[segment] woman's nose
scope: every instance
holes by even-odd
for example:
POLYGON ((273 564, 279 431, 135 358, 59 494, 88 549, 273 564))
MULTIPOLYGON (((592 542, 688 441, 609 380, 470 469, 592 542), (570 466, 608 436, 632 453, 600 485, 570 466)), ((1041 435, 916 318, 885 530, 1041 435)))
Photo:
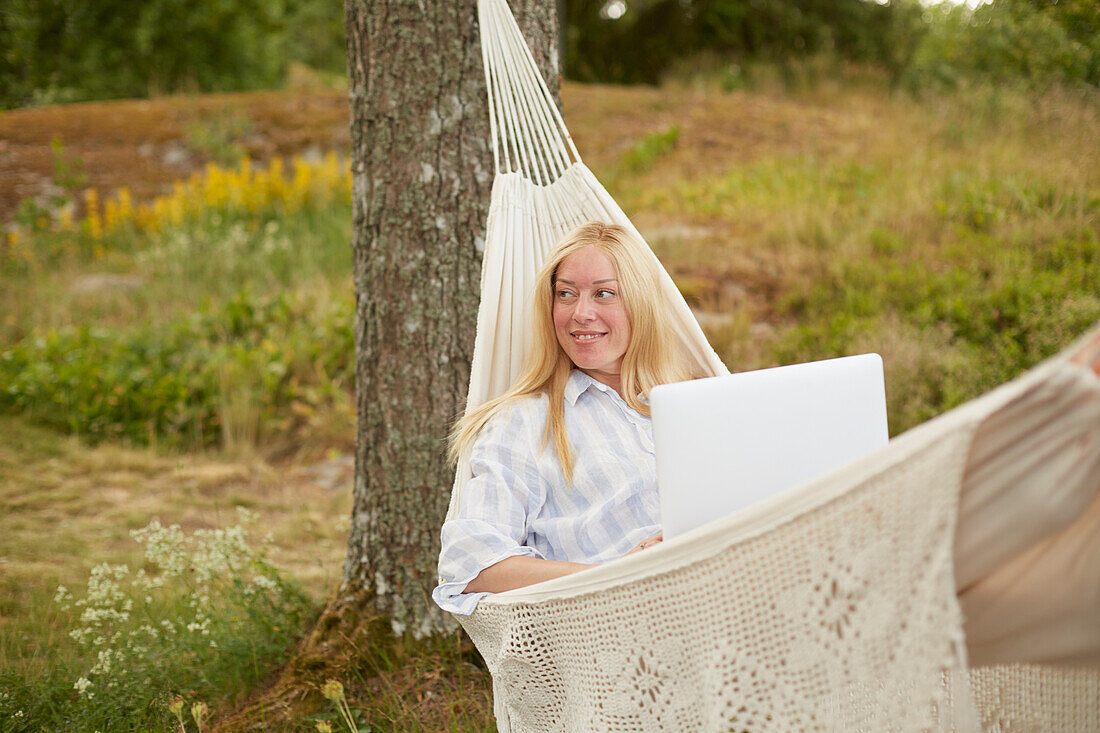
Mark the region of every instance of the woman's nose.
POLYGON ((574 320, 581 322, 591 321, 594 317, 593 305, 590 299, 583 295, 578 298, 574 309, 573 316, 574 320))

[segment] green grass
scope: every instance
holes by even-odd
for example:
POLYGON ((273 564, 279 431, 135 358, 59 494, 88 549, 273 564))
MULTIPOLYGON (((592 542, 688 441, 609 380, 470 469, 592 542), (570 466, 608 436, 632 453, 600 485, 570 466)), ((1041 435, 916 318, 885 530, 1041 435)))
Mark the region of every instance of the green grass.
MULTIPOLYGON (((419 640, 406 635, 376 646, 368 659, 348 672, 344 681, 351 715, 359 730, 374 733, 399 730, 429 733, 435 731, 496 731, 491 715, 491 692, 487 685, 488 674, 480 657, 466 638, 455 634, 419 640)), ((309 722, 320 720, 330 721, 334 731, 346 731, 337 712, 337 705, 333 704, 305 720, 309 722)))
POLYGON ((674 125, 664 130, 647 134, 627 151, 622 160, 622 166, 627 174, 636 175, 651 169, 657 160, 675 147, 676 142, 680 135, 680 128, 674 125))
POLYGON ((41 234, 34 240, 35 256, 30 262, 7 260, 0 275, 8 291, 9 315, 0 331, 0 413, 16 414, 93 442, 108 440, 190 449, 270 445, 301 431, 316 413, 346 413, 351 409, 353 300, 350 283, 349 208, 346 203, 332 207, 311 205, 294 214, 214 211, 154 235, 123 230, 93 244, 85 234, 41 234))
MULTIPOLYGON (((782 164, 769 161, 705 182, 680 182, 666 190, 648 190, 644 196, 649 205, 679 218, 686 212, 703 221, 733 222, 754 231, 780 269, 770 273, 768 300, 756 306, 754 316, 775 325, 771 339, 749 364, 731 341, 747 337, 742 329, 716 342, 734 369, 831 357, 862 350, 880 351, 886 358, 892 430, 895 434, 1008 380, 1059 349, 1100 318, 1100 190, 1088 187, 1063 189, 1056 181, 945 172, 940 177, 909 181, 928 190, 918 203, 904 198, 896 177, 914 172, 861 163, 797 160, 782 164)), ((712 250, 693 257, 713 258, 712 250)))
MULTIPOLYGON (((223 711, 249 692, 286 653, 300 635, 304 618, 314 612, 337 578, 346 535, 350 495, 312 484, 288 465, 278 473, 258 461, 129 449, 110 444, 93 447, 17 418, 0 416, 0 501, 8 511, 0 543, 4 571, 0 578, 0 686, 10 696, 0 703, 0 730, 137 730, 164 720, 163 698, 169 690, 200 696, 223 711), (81 625, 76 607, 67 610, 53 599, 60 585, 81 596, 93 567, 102 563, 152 570, 129 533, 155 519, 180 524, 189 532, 227 526, 235 521, 237 506, 260 514, 264 529, 253 533, 287 578, 307 589, 308 598, 295 592, 287 597, 300 621, 293 625, 289 614, 220 613, 224 634, 217 657, 184 644, 149 651, 148 660, 158 664, 153 684, 141 680, 122 686, 117 695, 100 694, 95 705, 82 705, 72 685, 94 665, 96 653, 80 646, 68 633, 81 625), (262 622, 275 616, 285 619, 277 633, 262 622), (27 729, 9 716, 23 709, 27 729), (123 711, 103 717, 108 706, 123 711)), ((161 598, 150 609, 157 617, 179 621, 188 611, 178 595, 161 598)), ((229 603, 239 601, 240 595, 223 589, 211 595, 229 603)))
POLYGON ((801 102, 810 111, 845 100, 856 112, 873 112, 875 125, 853 134, 842 128, 795 151, 769 151, 751 161, 698 175, 675 175, 700 166, 701 145, 681 134, 675 152, 656 161, 646 176, 613 175, 614 193, 626 209, 663 232, 672 220, 694 235, 657 236, 653 245, 696 305, 713 313, 704 323, 713 344, 732 369, 739 370, 869 351, 884 354, 891 429, 894 435, 1008 380, 1061 348, 1100 319, 1100 137, 1096 99, 1056 95, 1034 100, 979 91, 976 95, 943 98, 933 105, 848 91, 830 102, 811 95, 801 102), (705 287, 708 274, 718 285, 705 287))
POLYGON ((255 686, 275 665, 284 660, 312 616, 312 605, 304 592, 267 561, 264 552, 254 550, 242 525, 183 533, 178 526, 165 527, 156 521, 130 534, 145 550, 133 564, 97 564, 83 588, 57 587, 51 612, 57 624, 69 629, 72 653, 46 660, 43 674, 29 677, 4 671, 3 715, 15 730, 54 729, 128 731, 150 726, 165 729, 171 726, 166 703, 174 695, 223 707, 238 694, 255 686))

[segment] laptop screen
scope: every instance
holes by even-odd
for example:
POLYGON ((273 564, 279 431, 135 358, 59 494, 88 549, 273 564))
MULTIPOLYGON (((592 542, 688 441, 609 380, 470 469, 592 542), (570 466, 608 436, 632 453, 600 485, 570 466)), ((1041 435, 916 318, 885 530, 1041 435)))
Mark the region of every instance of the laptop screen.
POLYGON ((650 394, 664 538, 669 539, 806 482, 857 459, 888 442, 883 364, 879 354, 866 354, 658 386, 650 394))

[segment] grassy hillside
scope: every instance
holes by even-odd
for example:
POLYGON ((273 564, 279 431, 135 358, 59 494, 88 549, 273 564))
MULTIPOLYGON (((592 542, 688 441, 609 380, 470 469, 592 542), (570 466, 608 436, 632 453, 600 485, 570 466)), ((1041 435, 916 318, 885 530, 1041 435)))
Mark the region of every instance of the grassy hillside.
MULTIPOLYGON (((79 595, 91 569, 104 562, 154 570, 130 534, 156 519, 187 532, 233 525, 236 506, 260 513, 253 541, 271 531, 270 558, 287 582, 304 585, 307 615, 338 576, 350 502, 351 364, 350 211, 344 160, 347 137, 342 93, 310 90, 38 108, 0 114, 0 174, 18 183, 0 203, 10 233, 0 245, 0 484, 9 517, 0 551, 4 597, 0 645, 4 683, 52 729, 80 709, 102 730, 169 723, 171 698, 131 691, 132 717, 96 717, 72 686, 96 658, 67 634, 77 621, 53 599, 59 583, 79 595)), ((823 83, 799 93, 732 91, 699 80, 658 89, 566 85, 565 117, 586 160, 649 240, 696 310, 714 347, 734 370, 874 350, 885 356, 891 432, 898 433, 1021 372, 1100 319, 1100 106, 1095 96, 1053 91, 1037 97, 985 88, 921 100, 888 94, 875 84, 823 83)), ((344 679, 353 709, 379 728, 483 729, 490 724, 486 677, 455 639, 425 647, 406 641, 386 651, 384 664, 344 679)), ((250 659, 246 675, 227 653, 212 685, 170 689, 211 702, 219 715, 230 711, 286 652, 286 645, 250 659)), ((190 648, 175 655, 182 676, 199 653, 190 648)), ((226 637, 271 636, 256 624, 226 637)), ((101 687, 100 701, 122 699, 101 687)))

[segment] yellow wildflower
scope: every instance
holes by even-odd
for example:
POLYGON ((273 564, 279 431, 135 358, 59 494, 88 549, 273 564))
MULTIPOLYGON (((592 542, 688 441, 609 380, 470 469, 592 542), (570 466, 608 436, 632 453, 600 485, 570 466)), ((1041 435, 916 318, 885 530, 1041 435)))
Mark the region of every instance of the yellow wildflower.
POLYGON ((117 201, 108 198, 104 203, 103 226, 104 232, 109 234, 115 230, 119 223, 119 213, 117 201))
MULTIPOLYGON (((148 203, 135 204, 130 188, 120 187, 112 198, 101 201, 97 189, 91 188, 85 191, 86 217, 80 226, 95 240, 129 223, 138 231, 155 232, 200 214, 206 208, 221 208, 255 214, 272 205, 279 205, 293 213, 311 201, 322 202, 351 194, 352 178, 350 161, 330 150, 318 163, 309 163, 301 155, 291 158, 288 173, 286 161, 279 157, 273 158, 265 169, 257 169, 249 156, 242 156, 235 168, 226 168, 211 162, 185 180, 176 182, 170 194, 158 196, 148 203)), ((59 230, 68 231, 73 227, 72 212, 62 210, 59 219, 59 230)))
POLYGON ((133 209, 132 196, 130 190, 126 186, 118 188, 117 197, 119 206, 120 216, 126 219, 133 219, 133 209))
POLYGON ((98 193, 95 188, 89 188, 85 192, 86 217, 85 222, 86 228, 90 236, 94 239, 100 239, 103 234, 102 218, 100 217, 98 193))

